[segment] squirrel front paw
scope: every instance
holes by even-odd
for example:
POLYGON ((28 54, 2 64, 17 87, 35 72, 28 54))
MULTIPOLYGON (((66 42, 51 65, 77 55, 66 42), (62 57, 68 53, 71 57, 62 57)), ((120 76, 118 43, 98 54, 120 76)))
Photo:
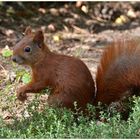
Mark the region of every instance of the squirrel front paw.
POLYGON ((18 99, 23 102, 26 100, 27 100, 27 96, 23 89, 21 88, 23 87, 19 88, 17 91, 17 95, 16 93, 17 99, 18 99))

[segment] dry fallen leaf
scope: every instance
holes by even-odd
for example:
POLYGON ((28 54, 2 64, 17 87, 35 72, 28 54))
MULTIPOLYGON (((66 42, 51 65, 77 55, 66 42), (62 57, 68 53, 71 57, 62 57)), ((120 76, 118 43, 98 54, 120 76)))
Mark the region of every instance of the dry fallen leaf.
POLYGON ((9 29, 5 31, 5 33, 8 37, 9 36, 14 33, 14 31, 10 29, 9 29))
POLYGON ((56 29, 54 25, 53 24, 49 24, 47 28, 51 31, 53 31, 53 33, 56 29))
POLYGON ((81 9, 84 13, 88 13, 88 9, 84 4, 81 8, 81 9))
POLYGON ((127 16, 129 16, 131 18, 136 18, 136 15, 133 9, 131 9, 127 12, 127 16))
POLYGON ((59 42, 60 40, 60 36, 59 35, 55 35, 54 34, 53 39, 55 42, 59 42))
POLYGON ((38 10, 40 13, 45 14, 46 13, 46 9, 42 8, 39 8, 38 10))
POLYGON ((117 25, 122 25, 128 22, 130 20, 124 15, 122 15, 116 19, 115 22, 117 25))

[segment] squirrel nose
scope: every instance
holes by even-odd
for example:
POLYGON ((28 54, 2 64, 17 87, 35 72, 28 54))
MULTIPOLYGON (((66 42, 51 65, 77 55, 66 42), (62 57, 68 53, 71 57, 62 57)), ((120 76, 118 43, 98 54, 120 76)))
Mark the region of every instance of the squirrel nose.
POLYGON ((12 57, 12 61, 17 62, 16 59, 16 57, 12 57))

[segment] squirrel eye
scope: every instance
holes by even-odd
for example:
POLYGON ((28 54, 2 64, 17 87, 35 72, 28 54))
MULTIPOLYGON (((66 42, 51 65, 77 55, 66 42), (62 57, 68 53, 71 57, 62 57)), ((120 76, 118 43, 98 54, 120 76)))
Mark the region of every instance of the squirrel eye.
POLYGON ((31 51, 30 47, 25 47, 27 48, 24 48, 25 53, 26 52, 30 52, 31 51))

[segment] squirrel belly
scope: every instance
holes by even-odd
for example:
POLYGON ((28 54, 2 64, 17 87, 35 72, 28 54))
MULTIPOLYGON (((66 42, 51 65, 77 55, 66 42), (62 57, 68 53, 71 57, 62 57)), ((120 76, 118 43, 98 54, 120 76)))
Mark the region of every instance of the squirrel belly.
POLYGON ((138 41, 132 40, 127 41, 123 40, 119 41, 121 42, 115 42, 106 48, 106 49, 103 53, 100 63, 97 70, 96 82, 97 86, 97 92, 96 97, 93 104, 97 104, 99 101, 103 103, 108 105, 113 102, 118 101, 123 98, 126 94, 127 91, 133 91, 131 92, 132 94, 131 95, 137 91, 140 89, 140 44, 138 41))

